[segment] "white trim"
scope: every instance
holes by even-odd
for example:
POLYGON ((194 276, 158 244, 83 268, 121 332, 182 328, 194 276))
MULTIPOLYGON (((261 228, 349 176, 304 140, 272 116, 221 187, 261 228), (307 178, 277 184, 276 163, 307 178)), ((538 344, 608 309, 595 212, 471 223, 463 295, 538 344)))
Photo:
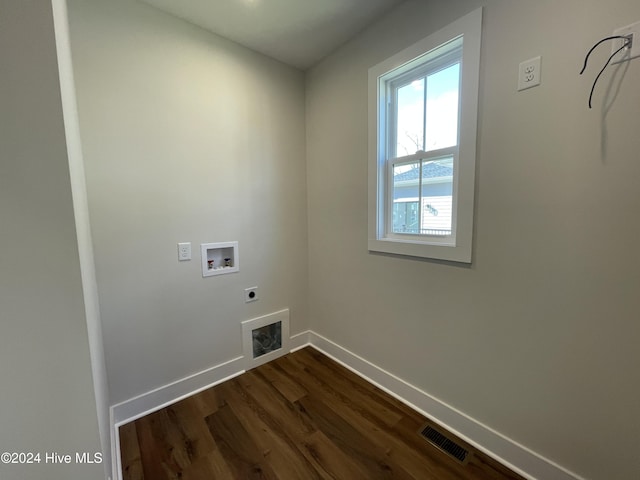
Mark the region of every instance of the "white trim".
POLYGON ((241 356, 231 360, 175 381, 114 405, 111 407, 113 425, 117 427, 142 417, 227 380, 244 373, 243 364, 245 358, 241 356))
POLYGON ((449 405, 341 346, 310 330, 309 337, 311 346, 339 363, 366 380, 430 419, 484 453, 495 459, 515 472, 530 480, 542 479, 569 480, 585 480, 585 479, 505 436, 449 405))
MULTIPOLYGON (((122 469, 120 449, 119 427, 125 424, 159 410, 244 373, 245 358, 241 356, 175 381, 114 405, 110 407, 111 445, 113 476, 114 480, 122 480, 122 469)), ((296 351, 309 345, 309 331, 305 331, 288 338, 288 351, 296 351)))
POLYGON ((113 462, 110 449, 113 442, 110 436, 109 407, 109 397, 107 376, 94 257, 89 215, 88 201, 74 77, 72 59, 67 4, 65 0, 52 0, 52 9, 63 115, 77 242, 90 357, 101 450, 103 455, 105 475, 110 478, 113 462))
MULTIPOLYGON (((110 407, 110 422, 112 426, 118 427, 200 392, 241 374, 245 372, 244 366, 244 357, 241 356, 175 381, 114 405, 110 407)), ((289 338, 287 351, 292 352, 310 345, 309 340, 309 331, 304 331, 289 338)))
MULTIPOLYGON (((333 359, 353 372, 454 434, 476 448, 529 480, 581 480, 585 479, 485 425, 453 407, 321 335, 310 330, 296 334, 289 339, 289 352, 310 346, 333 359)), ((111 407, 112 441, 113 448, 114 480, 121 480, 121 464, 118 427, 225 381, 243 373, 244 357, 238 357, 222 364, 156 389, 111 407)))
POLYGON ((368 74, 368 251, 445 260, 466 263, 472 263, 472 248, 475 172, 480 61, 483 11, 481 7, 428 36, 369 69, 368 74), (445 239, 421 236, 409 242, 400 240, 390 235, 387 223, 390 219, 390 175, 385 173, 388 162, 386 123, 388 105, 385 99, 385 87, 388 74, 402 71, 403 67, 439 48, 464 35, 462 50, 462 66, 460 92, 459 135, 458 155, 454 159, 452 234, 445 239))
POLYGON ((308 330, 303 332, 302 332, 291 337, 289 345, 290 352, 294 352, 303 348, 310 346, 310 331, 308 330))
POLYGON ((120 443, 119 432, 118 428, 115 424, 114 419, 113 407, 111 407, 109 411, 111 430, 111 445, 112 450, 111 454, 112 464, 112 475, 115 480, 122 480, 122 467, 120 447, 120 443))
POLYGON ((122 480, 122 469, 120 447, 119 427, 130 422, 166 407, 244 373, 243 367, 244 357, 238 357, 226 362, 173 382, 112 406, 110 410, 112 449, 113 479, 122 480))

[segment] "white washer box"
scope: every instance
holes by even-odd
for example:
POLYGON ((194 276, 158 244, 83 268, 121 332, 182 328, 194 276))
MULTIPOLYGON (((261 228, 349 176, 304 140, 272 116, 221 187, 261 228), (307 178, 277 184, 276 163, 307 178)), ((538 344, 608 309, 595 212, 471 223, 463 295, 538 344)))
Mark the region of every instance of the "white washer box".
POLYGON ((239 272, 239 262, 238 241, 231 242, 225 242, 201 244, 202 271, 203 277, 239 272))

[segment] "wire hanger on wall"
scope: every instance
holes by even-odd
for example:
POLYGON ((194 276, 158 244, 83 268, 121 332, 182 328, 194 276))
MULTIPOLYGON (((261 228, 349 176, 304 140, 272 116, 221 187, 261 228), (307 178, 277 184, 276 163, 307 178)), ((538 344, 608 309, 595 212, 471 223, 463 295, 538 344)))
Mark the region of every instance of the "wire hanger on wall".
POLYGON ((582 75, 586 69, 589 57, 596 48, 604 42, 619 39, 624 39, 625 41, 622 47, 618 49, 610 56, 605 64, 596 77, 591 89, 588 105, 591 110, 592 106, 592 99, 596 85, 600 78, 615 56, 626 48, 630 48, 632 43, 632 37, 617 35, 604 38, 598 42, 590 49, 585 58, 583 67, 579 74, 582 75))

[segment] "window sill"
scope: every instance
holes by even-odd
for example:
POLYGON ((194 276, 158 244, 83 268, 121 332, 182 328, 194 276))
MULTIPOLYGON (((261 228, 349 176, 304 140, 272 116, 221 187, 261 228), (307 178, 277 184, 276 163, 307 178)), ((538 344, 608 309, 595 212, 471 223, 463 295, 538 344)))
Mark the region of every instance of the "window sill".
POLYGON ((425 258, 471 264, 471 245, 436 244, 432 244, 425 242, 391 239, 379 239, 377 240, 369 239, 368 244, 368 250, 371 252, 379 252, 405 256, 425 258))

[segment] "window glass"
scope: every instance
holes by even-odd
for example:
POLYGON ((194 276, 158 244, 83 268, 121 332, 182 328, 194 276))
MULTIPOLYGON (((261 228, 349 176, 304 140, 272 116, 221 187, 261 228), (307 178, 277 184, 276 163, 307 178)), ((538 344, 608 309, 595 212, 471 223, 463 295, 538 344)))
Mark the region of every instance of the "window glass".
POLYGON ((394 157, 404 156, 416 153, 416 151, 424 149, 424 108, 425 78, 420 78, 408 84, 397 89, 397 109, 396 116, 397 120, 396 131, 396 151, 394 157))
POLYGON ((429 151, 454 146, 458 144, 458 113, 460 73, 460 62, 449 67, 427 76, 426 85, 426 141, 424 150, 429 151))
POLYGON ((470 263, 472 251, 475 169, 482 12, 480 8, 464 16, 370 68, 368 81, 369 111, 368 227, 368 247, 370 251, 470 263))
POLYGON ((422 185, 420 198, 421 204, 421 211, 420 234, 427 235, 452 235, 452 211, 453 163, 453 156, 437 160, 422 162, 422 185))
POLYGON ((429 235, 451 235, 452 226, 453 186, 453 156, 431 160, 423 160, 418 162, 402 163, 395 164, 393 168, 393 216, 391 230, 394 234, 429 235))
POLYGON ((419 186, 420 162, 414 162, 412 163, 396 164, 393 168, 393 216, 392 229, 393 233, 406 233, 417 234, 420 228, 419 221, 419 186))

